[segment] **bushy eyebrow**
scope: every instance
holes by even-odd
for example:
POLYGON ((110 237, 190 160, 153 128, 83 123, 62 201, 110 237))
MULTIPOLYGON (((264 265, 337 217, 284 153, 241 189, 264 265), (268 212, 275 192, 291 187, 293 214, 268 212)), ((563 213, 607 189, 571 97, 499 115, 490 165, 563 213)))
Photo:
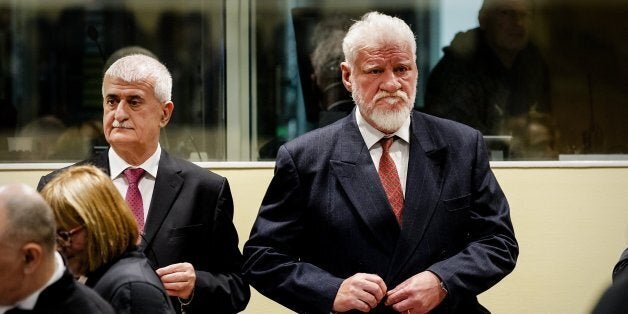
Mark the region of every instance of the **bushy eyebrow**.
POLYGON ((144 98, 142 96, 138 95, 131 95, 127 97, 128 100, 137 101, 142 101, 144 98))
MULTIPOLYGON (((126 99, 131 100, 137 101, 138 100, 143 100, 144 98, 140 95, 129 95, 125 97, 126 99)), ((118 95, 116 94, 109 94, 105 96, 106 99, 110 99, 112 98, 117 99, 122 98, 118 95)))
POLYGON ((360 68, 364 71, 367 71, 379 68, 383 67, 382 66, 378 64, 373 63, 369 63, 367 64, 362 64, 364 65, 360 68))
MULTIPOLYGON (((370 70, 376 69, 384 67, 380 64, 376 63, 366 63, 362 65, 361 70, 366 72, 370 70)), ((394 64, 393 63, 393 68, 397 68, 401 66, 404 67, 408 68, 412 68, 413 62, 410 60, 406 61, 401 61, 394 64)))

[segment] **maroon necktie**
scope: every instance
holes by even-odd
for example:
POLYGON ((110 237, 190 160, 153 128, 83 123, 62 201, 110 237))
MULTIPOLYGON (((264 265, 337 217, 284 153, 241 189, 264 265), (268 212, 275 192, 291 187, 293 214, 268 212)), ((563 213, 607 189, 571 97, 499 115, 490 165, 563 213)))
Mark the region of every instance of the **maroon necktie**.
POLYGON ((141 178, 145 172, 145 170, 140 168, 128 168, 124 170, 124 174, 128 182, 128 187, 125 199, 137 221, 140 232, 143 232, 144 228, 144 214, 142 197, 138 187, 138 183, 141 178))
POLYGON ((382 148, 382 155, 380 159, 378 172, 381 181, 398 223, 401 225, 402 217, 402 210, 404 202, 404 199, 399 177, 396 167, 389 153, 389 149, 394 140, 393 136, 388 138, 383 138, 380 141, 382 148))

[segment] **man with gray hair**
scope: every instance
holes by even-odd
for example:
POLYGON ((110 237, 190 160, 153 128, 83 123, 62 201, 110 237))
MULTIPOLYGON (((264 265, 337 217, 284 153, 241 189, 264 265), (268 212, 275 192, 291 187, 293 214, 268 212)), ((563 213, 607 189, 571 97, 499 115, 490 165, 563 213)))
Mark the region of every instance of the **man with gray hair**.
MULTIPOLYGON (((138 223, 142 239, 141 248, 153 265, 178 312, 195 313, 234 313, 244 309, 250 297, 249 285, 241 278, 242 255, 238 247, 238 237, 233 221, 233 200, 227 179, 188 161, 171 156, 159 144, 160 132, 169 122, 174 110, 174 104, 171 99, 172 89, 172 77, 168 69, 152 56, 134 54, 117 59, 105 72, 102 85, 103 103, 103 126, 105 138, 110 146, 108 150, 78 164, 94 164, 109 175, 120 192, 124 196, 138 223)), ((54 172, 41 178, 38 189, 42 189, 58 172, 54 172)))
POLYGON ((518 252, 507 201, 490 168, 484 143, 479 132, 461 124, 413 111, 418 76, 415 37, 408 25, 401 19, 371 11, 351 26, 343 41, 342 83, 351 92, 357 108, 348 116, 331 125, 310 132, 283 145, 278 151, 275 174, 263 200, 249 239, 244 246, 244 275, 259 292, 299 313, 362 312, 385 313, 486 313, 475 297, 498 282, 514 268, 518 252))
POLYGON ((23 311, 34 313, 114 313, 113 307, 89 288, 77 282, 67 270, 60 255, 56 251, 56 226, 52 210, 33 188, 20 184, 0 185, 0 313, 19 313, 23 311))

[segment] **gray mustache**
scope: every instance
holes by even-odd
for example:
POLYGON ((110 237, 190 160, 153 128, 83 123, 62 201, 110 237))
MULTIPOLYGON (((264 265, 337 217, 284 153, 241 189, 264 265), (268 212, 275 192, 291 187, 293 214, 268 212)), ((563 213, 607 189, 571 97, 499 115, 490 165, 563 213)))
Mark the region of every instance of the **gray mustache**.
POLYGON ((112 124, 113 127, 116 128, 131 128, 131 125, 129 123, 125 122, 120 122, 116 120, 114 120, 112 124))

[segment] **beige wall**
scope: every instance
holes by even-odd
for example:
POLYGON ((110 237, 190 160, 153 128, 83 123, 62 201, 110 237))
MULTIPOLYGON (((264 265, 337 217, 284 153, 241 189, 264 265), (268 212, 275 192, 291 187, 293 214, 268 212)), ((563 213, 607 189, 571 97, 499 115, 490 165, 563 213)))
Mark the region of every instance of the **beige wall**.
MULTIPOLYGON (((623 249, 628 246, 628 167, 608 168, 498 168, 494 170, 510 202, 512 217, 521 252, 514 272, 493 288, 480 296, 481 302, 495 313, 588 313, 602 291, 610 282, 611 270, 623 249)), ((239 169, 217 168, 213 171, 229 178, 235 202, 235 221, 240 237, 241 245, 246 240, 266 187, 272 176, 272 167, 239 169)), ((40 176, 49 170, 0 170, 0 184, 12 182, 24 182, 35 186, 40 176)), ((289 313, 291 312, 258 294, 253 289, 253 296, 245 313, 289 313)))

